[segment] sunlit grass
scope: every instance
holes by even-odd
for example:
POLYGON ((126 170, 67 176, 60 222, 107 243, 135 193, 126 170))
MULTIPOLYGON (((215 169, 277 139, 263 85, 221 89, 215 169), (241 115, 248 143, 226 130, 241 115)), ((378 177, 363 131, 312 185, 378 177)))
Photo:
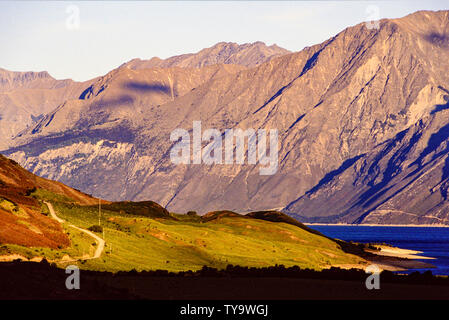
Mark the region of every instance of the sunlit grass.
POLYGON ((8 246, 28 257, 41 255, 53 260, 61 259, 66 255, 71 257, 92 256, 96 246, 93 238, 68 226, 72 224, 85 229, 100 223, 104 230, 99 235, 107 242, 101 258, 76 262, 80 267, 86 269, 108 271, 151 270, 162 269, 173 271, 198 270, 205 265, 217 268, 224 268, 229 264, 252 267, 275 266, 273 265, 297 266, 319 270, 333 265, 346 264, 357 264, 361 262, 361 258, 344 253, 335 242, 293 225, 285 223, 276 223, 245 217, 226 217, 204 222, 197 216, 172 215, 175 219, 165 218, 143 217, 125 213, 121 211, 113 211, 102 209, 100 218, 98 209, 94 206, 82 206, 71 203, 65 198, 47 191, 32 194, 39 199, 50 201, 53 205, 58 216, 66 221, 64 227, 70 238, 72 244, 67 248, 59 250, 44 248, 25 248, 18 246, 8 246))

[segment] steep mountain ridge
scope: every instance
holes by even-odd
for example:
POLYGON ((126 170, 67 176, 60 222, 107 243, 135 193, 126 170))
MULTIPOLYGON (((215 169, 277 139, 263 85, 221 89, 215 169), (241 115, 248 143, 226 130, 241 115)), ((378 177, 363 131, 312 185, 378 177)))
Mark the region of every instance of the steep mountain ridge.
MULTIPOLYGON (((412 62, 400 67, 404 69, 415 70, 415 80, 405 87, 399 87, 395 94, 401 94, 406 98, 403 104, 398 104, 404 109, 399 109, 395 120, 403 118, 400 132, 390 131, 396 134, 366 153, 362 152, 357 153, 335 170, 330 172, 302 196, 288 204, 285 209, 296 217, 302 217, 304 221, 324 222, 412 224, 448 224, 448 207, 445 195, 447 168, 443 165, 448 153, 444 148, 449 136, 447 129, 447 110, 448 92, 446 88, 449 81, 447 71, 447 48, 449 29, 448 11, 434 13, 418 12, 406 18, 393 21, 396 30, 402 32, 404 38, 410 41, 415 40, 407 48, 407 55, 401 57, 401 62, 408 61, 412 62)), ((405 79, 410 80, 410 74, 405 79)))
POLYGON ((11 139, 19 133, 27 128, 32 127, 47 113, 53 110, 61 103, 69 99, 74 99, 78 97, 89 82, 82 83, 73 81, 69 79, 63 80, 57 80, 50 76, 47 71, 41 72, 11 72, 0 68, 0 134, 2 138, 0 142, 0 148, 5 148, 11 144, 11 139))
POLYGON ((16 72, 10 71, 0 68, 0 92, 6 92, 20 88, 42 88, 44 87, 50 89, 56 86, 64 86, 68 82, 72 82, 72 80, 63 80, 57 83, 54 78, 46 71, 38 72, 16 72))
POLYGON ((47 115, 34 127, 20 134, 17 140, 22 138, 51 135, 69 130, 74 131, 88 129, 106 129, 118 123, 128 122, 131 129, 142 122, 140 118, 135 115, 143 114, 160 105, 174 100, 213 78, 219 78, 226 74, 238 72, 244 67, 229 65, 217 65, 200 69, 168 68, 157 68, 141 70, 133 70, 129 68, 120 68, 112 71, 99 79, 82 92, 79 99, 66 101, 55 110, 47 115))
POLYGON ((249 67, 253 67, 276 57, 290 53, 291 52, 276 45, 267 46, 261 41, 253 43, 248 43, 240 45, 236 43, 228 42, 221 42, 209 48, 206 48, 196 53, 186 54, 176 56, 165 59, 155 57, 148 60, 134 59, 122 65, 134 69, 144 69, 157 67, 162 68, 180 67, 185 68, 199 68, 216 64, 234 64, 249 67))
MULTIPOLYGON (((431 150, 427 146, 437 143, 438 157, 447 136, 444 131, 449 78, 447 42, 448 36, 448 11, 430 12, 424 11, 399 19, 380 21, 380 29, 368 29, 364 23, 346 29, 327 41, 298 52, 276 57, 253 68, 241 68, 196 82, 174 98, 170 90, 158 94, 157 103, 142 101, 139 95, 128 101, 99 104, 89 109, 90 103, 113 95, 121 74, 157 72, 152 69, 133 70, 131 66, 119 68, 104 88, 100 84, 84 97, 88 100, 65 105, 35 128, 18 139, 15 147, 5 152, 37 174, 59 180, 83 190, 110 199, 153 200, 176 212, 195 210, 202 212, 224 209, 239 212, 285 208, 290 214, 302 217, 307 221, 324 221, 367 222, 366 217, 383 203, 381 197, 369 207, 353 197, 369 187, 385 194, 396 173, 390 172, 389 161, 400 162, 394 172, 415 161, 416 154, 383 160, 387 165, 377 163, 389 153, 383 149, 390 144, 406 149, 405 136, 421 123, 428 126, 416 140, 418 159, 420 150, 431 150), (169 161, 170 133, 177 128, 191 130, 193 121, 202 121, 202 128, 277 129, 279 134, 279 165, 277 173, 271 176, 260 176, 257 165, 174 165, 169 161), (386 177, 380 186, 377 181, 382 176, 386 177)), ((409 202, 392 197, 388 210, 404 211, 409 202)), ((388 213, 380 223, 396 221, 396 217, 388 213)), ((445 209, 439 211, 438 221, 447 222, 445 209)), ((415 214, 424 215, 433 208, 424 206, 415 214)), ((403 223, 417 222, 402 215, 403 223)), ((151 85, 151 78, 144 78, 144 86, 151 85)), ((443 196, 440 206, 447 207, 443 196)), ((187 71, 194 73, 205 68, 187 71)), ((420 168, 426 172, 429 165, 420 168)))
MULTIPOLYGON (((46 115, 50 113, 67 101, 85 99, 91 95, 92 85, 99 82, 98 79, 110 79, 111 75, 121 69, 130 69, 137 70, 142 69, 173 68, 198 68, 220 64, 229 64, 229 66, 218 69, 230 71, 248 66, 253 66, 279 56, 289 53, 289 51, 275 45, 267 46, 261 42, 239 45, 235 43, 226 43, 222 42, 193 54, 177 56, 164 60, 156 58, 149 60, 134 59, 105 76, 82 82, 76 82, 70 79, 62 80, 56 80, 47 72, 16 72, 0 69, 0 135, 5 138, 0 141, 0 149, 5 149, 12 145, 11 139, 19 134, 23 135, 23 130, 32 129, 46 115)), ((143 92, 151 90, 163 92, 166 87, 149 87, 145 84, 136 83, 128 89, 143 92)), ((123 101, 119 99, 111 102, 113 104, 126 103, 128 97, 125 93, 123 101)), ((183 84, 189 88, 195 84, 183 84)), ((161 81, 165 81, 165 76, 161 75, 161 81)), ((176 87, 176 82, 169 85, 176 87)), ((191 73, 196 73, 198 78, 198 70, 191 73)), ((183 88, 174 88, 182 91, 183 88)), ((80 102, 71 102, 75 104, 80 102)))

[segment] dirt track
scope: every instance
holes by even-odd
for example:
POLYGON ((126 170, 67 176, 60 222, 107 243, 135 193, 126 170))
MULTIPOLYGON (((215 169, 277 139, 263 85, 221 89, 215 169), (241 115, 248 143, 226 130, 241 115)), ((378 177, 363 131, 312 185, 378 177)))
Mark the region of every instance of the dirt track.
MULTIPOLYGON (((72 224, 69 224, 69 227, 71 227, 87 234, 95 239, 98 245, 96 250, 93 256, 88 258, 83 259, 79 259, 77 260, 82 260, 95 259, 100 257, 104 249, 105 245, 105 241, 101 238, 90 231, 82 228, 80 228, 72 224)), ((45 201, 45 203, 48 207, 50 212, 51 217, 60 223, 65 223, 65 220, 62 219, 57 216, 53 207, 51 203, 45 201)))

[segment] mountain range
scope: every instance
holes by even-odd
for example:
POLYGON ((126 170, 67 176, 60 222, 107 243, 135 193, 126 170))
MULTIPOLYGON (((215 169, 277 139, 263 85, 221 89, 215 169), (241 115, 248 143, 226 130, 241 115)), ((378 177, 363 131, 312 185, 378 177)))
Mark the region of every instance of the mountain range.
POLYGON ((60 181, 73 187, 109 200, 154 200, 174 212, 226 210, 247 211, 279 209, 306 222, 325 222, 389 224, 449 224, 447 195, 449 184, 449 104, 449 11, 421 11, 402 18, 381 20, 377 29, 370 28, 364 23, 348 28, 322 43, 292 53, 274 45, 269 47, 260 42, 242 45, 223 43, 196 53, 166 59, 132 60, 103 76, 81 83, 65 80, 55 80, 46 73, 21 73, 1 72, 0 128, 4 140, 2 153, 14 159, 37 175, 60 181), (277 129, 279 139, 279 162, 277 174, 261 177, 257 165, 175 165, 170 160, 170 133, 178 127, 192 132, 193 121, 201 121, 203 129, 277 129))

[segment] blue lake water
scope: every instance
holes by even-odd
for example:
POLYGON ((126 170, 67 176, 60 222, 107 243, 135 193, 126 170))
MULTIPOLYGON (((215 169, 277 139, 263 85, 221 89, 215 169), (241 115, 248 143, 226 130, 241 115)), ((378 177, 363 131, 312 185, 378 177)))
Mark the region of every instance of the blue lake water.
POLYGON ((436 258, 432 260, 422 260, 437 267, 433 269, 415 269, 407 272, 431 270, 433 274, 444 275, 449 275, 449 228, 429 227, 408 227, 374 226, 333 226, 311 225, 310 227, 322 233, 327 236, 347 241, 351 241, 363 243, 386 243, 401 248, 422 251, 421 256, 426 256, 436 258))

